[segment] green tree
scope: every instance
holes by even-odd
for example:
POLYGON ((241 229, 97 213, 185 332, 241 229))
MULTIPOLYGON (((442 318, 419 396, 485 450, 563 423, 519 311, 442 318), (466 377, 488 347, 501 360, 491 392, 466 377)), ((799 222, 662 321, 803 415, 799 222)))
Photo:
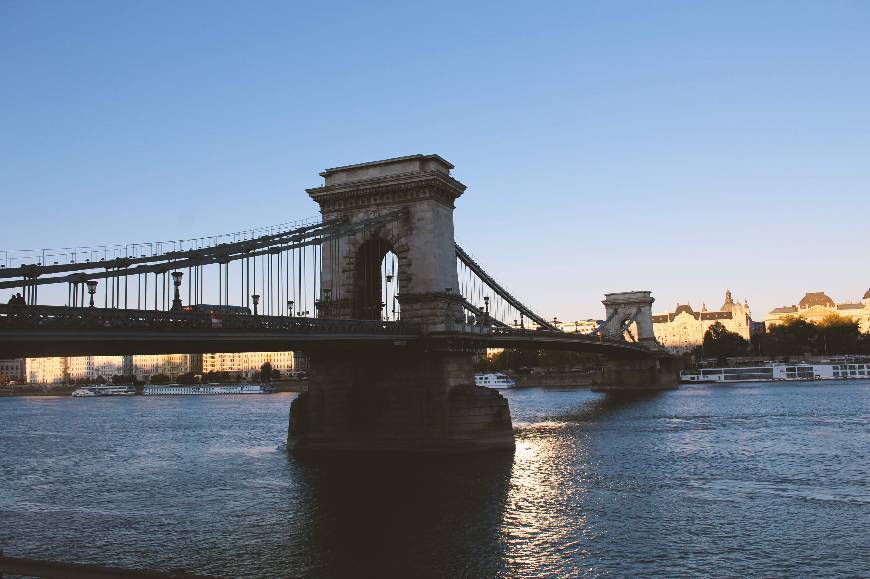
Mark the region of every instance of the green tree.
POLYGON ((112 378, 112 383, 117 385, 124 384, 130 384, 135 385, 139 383, 137 380, 135 375, 129 374, 127 375, 114 375, 112 378))
POLYGON ((505 349, 495 354, 482 358, 475 366, 475 370, 486 372, 510 370, 518 371, 524 368, 545 368, 559 370, 564 370, 576 367, 602 366, 601 357, 595 354, 563 351, 528 349, 505 349))
POLYGON ((783 356, 787 357, 811 353, 814 349, 814 345, 818 340, 818 327, 811 323, 799 317, 785 317, 781 324, 770 329, 762 340, 762 353, 772 356, 783 356))
POLYGON ((748 347, 748 343, 743 337, 736 333, 727 330, 723 324, 717 321, 705 333, 703 341, 703 348, 705 357, 715 357, 720 363, 724 362, 725 358, 732 356, 738 356, 746 354, 748 347))
POLYGON ((267 362, 263 363, 260 369, 260 382, 271 382, 272 375, 273 369, 271 363, 267 361, 267 362))
POLYGON ((192 372, 187 372, 187 373, 179 375, 175 381, 179 384, 194 384, 196 380, 195 379, 195 374, 192 372))
POLYGON ((829 314, 817 324, 818 330, 814 346, 815 353, 820 355, 839 354, 853 354, 859 352, 859 344, 861 337, 860 328, 858 322, 835 314, 829 314))
POLYGON ((159 373, 151 376, 150 381, 151 384, 160 385, 165 384, 169 384, 171 381, 171 377, 165 374, 159 373))

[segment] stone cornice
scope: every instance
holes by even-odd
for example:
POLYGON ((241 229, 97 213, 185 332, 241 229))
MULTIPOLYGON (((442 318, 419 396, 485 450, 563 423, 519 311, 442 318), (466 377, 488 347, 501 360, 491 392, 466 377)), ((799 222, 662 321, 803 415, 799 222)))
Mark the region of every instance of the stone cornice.
POLYGON ((402 161, 413 160, 435 159, 449 169, 455 168, 453 164, 449 162, 442 157, 436 154, 423 155, 423 154, 410 155, 390 158, 382 160, 360 163, 329 168, 319 174, 325 177, 334 173, 348 170, 389 164, 402 161))
POLYGON ((322 210, 327 211, 365 207, 376 205, 391 205, 415 200, 432 199, 452 207, 454 202, 464 191, 466 187, 458 181, 438 171, 414 172, 356 181, 337 185, 317 187, 306 190, 310 197, 320 205, 322 210))

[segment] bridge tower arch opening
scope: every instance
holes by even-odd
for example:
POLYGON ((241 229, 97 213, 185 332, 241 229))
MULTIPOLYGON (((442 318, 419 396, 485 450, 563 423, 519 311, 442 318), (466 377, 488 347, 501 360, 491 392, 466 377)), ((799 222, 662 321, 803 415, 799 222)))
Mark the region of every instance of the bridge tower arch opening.
POLYGON ((360 245, 354 256, 354 279, 352 301, 352 318, 363 320, 398 320, 400 315, 400 308, 398 301, 400 282, 400 260, 391 241, 382 235, 373 235, 360 245))
MULTIPOLYGON (((322 245, 321 296, 317 315, 334 319, 378 319, 394 313, 388 283, 395 283, 392 296, 403 321, 414 324, 424 336, 446 330, 463 317, 464 300, 459 291, 453 218, 454 204, 466 187, 450 175, 453 165, 437 155, 416 155, 330 169, 321 173, 325 185, 306 190, 312 199, 319 204, 324 220, 340 220, 349 230, 339 243, 327 242, 322 245)), ((473 358, 476 352, 447 340, 427 339, 407 344, 397 343, 391 346, 350 343, 341 348, 312 346, 309 350, 309 391, 292 401, 287 447, 296 451, 357 450, 402 450, 453 451, 514 449, 513 431, 507 401, 498 392, 474 385, 473 358)))

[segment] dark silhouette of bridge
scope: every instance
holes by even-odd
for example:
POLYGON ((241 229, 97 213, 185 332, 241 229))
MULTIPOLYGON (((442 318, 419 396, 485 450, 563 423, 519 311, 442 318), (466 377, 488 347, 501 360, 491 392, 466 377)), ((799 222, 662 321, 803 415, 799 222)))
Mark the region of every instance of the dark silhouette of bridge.
POLYGON ((449 174, 453 166, 436 155, 417 155, 326 170, 324 186, 307 191, 320 206, 323 219, 209 238, 2 254, 0 289, 21 290, 25 304, 0 305, 0 357, 18 357, 299 350, 308 353, 311 363, 310 391, 293 401, 288 442, 294 449, 461 450, 514 447, 507 401, 496 392, 474 386, 471 358, 491 347, 557 349, 607 355, 621 382, 651 388, 670 385, 674 378, 669 356, 654 342, 649 292, 608 293, 604 302, 606 319, 592 335, 564 333, 501 286, 473 257, 454 242, 453 204, 466 188, 449 174), (65 305, 40 304, 40 288, 66 288, 65 305))

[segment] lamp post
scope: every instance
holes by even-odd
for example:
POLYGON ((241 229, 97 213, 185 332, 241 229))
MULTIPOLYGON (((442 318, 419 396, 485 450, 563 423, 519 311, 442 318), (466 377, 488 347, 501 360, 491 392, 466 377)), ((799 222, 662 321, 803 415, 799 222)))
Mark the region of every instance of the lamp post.
POLYGON ((329 304, 331 300, 331 288, 322 288, 322 298, 314 303, 315 309, 315 315, 316 317, 319 310, 321 316, 325 315, 324 314, 324 306, 326 306, 326 317, 331 316, 329 304))
POLYGON ((295 304, 294 300, 288 300, 287 303, 287 310, 289 317, 293 317, 294 313, 293 308, 294 302, 295 304))
POLYGON ((171 308, 172 311, 179 311, 183 309, 180 293, 180 288, 182 284, 183 272, 179 271, 175 271, 171 273, 173 279, 174 291, 174 297, 171 308))
POLYGON ((252 297, 251 295, 254 309, 254 316, 258 315, 258 306, 260 298, 260 294, 253 294, 252 297))
POLYGON ((89 307, 93 308, 95 307, 94 298, 98 282, 94 280, 90 280, 85 283, 87 283, 89 296, 90 296, 89 307))

